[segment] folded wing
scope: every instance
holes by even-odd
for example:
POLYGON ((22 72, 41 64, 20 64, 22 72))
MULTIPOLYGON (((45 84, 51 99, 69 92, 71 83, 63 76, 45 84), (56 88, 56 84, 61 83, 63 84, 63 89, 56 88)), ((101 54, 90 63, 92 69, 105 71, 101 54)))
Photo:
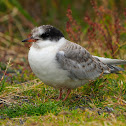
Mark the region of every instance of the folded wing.
POLYGON ((102 74, 106 73, 110 73, 110 70, 108 66, 99 60, 97 59, 99 58, 93 58, 91 54, 84 48, 77 44, 71 42, 67 42, 67 44, 59 50, 59 51, 56 55, 57 60, 60 65, 62 69, 69 71, 69 77, 73 79, 88 80, 93 80, 100 76, 102 74))

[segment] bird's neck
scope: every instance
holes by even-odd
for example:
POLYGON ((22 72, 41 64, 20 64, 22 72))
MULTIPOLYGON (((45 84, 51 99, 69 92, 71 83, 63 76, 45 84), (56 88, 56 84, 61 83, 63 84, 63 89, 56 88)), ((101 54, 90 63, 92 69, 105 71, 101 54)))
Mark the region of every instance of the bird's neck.
POLYGON ((58 41, 53 41, 47 40, 41 41, 43 40, 38 40, 37 42, 33 42, 32 47, 39 49, 46 48, 50 47, 50 46, 54 47, 55 46, 60 47, 66 43, 66 42, 65 38, 62 38, 58 41))

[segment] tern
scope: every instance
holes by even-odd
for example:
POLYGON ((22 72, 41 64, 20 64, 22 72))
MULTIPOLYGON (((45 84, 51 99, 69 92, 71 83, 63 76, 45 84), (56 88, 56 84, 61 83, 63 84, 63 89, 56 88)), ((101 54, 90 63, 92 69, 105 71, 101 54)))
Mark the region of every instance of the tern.
POLYGON ((63 101, 65 101, 70 93, 72 88, 73 89, 79 87, 85 84, 95 80, 103 75, 109 74, 112 73, 116 73, 119 71, 123 71, 124 69, 117 66, 115 65, 119 65, 126 64, 126 60, 114 59, 107 58, 95 56, 92 55, 83 47, 66 39, 61 31, 53 26, 49 25, 41 25, 43 26, 36 27, 33 29, 27 39, 26 39, 21 42, 32 42, 28 55, 28 60, 31 68, 33 72, 40 80, 46 84, 55 88, 58 88, 60 91, 59 96, 57 100, 62 99, 62 90, 65 89, 67 90, 67 93, 63 101))

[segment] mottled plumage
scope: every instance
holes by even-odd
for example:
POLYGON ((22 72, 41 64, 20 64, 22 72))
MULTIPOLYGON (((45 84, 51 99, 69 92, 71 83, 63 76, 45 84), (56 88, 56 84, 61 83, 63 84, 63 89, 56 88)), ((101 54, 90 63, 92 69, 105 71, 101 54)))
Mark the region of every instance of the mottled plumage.
POLYGON ((70 71, 69 72, 69 76, 71 79, 88 80, 93 80, 100 76, 101 75, 106 73, 110 73, 110 70, 108 66, 96 58, 93 58, 91 54, 84 48, 79 45, 66 40, 67 42, 64 46, 59 49, 59 52, 56 54, 57 60, 60 64, 62 69, 70 71))

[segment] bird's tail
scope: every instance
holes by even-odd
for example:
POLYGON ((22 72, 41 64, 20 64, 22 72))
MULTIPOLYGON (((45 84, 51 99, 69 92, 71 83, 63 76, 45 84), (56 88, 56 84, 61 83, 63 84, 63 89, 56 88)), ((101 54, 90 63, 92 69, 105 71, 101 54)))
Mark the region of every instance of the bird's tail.
POLYGON ((120 71, 124 71, 124 69, 115 65, 112 65, 108 64, 106 65, 110 68, 110 72, 113 73, 118 73, 120 71))
POLYGON ((110 72, 113 73, 118 73, 118 71, 124 71, 124 69, 120 67, 116 66, 117 65, 122 65, 126 64, 126 60, 114 59, 106 58, 95 56, 92 57, 97 58, 104 63, 108 65, 107 66, 110 68, 110 72))

